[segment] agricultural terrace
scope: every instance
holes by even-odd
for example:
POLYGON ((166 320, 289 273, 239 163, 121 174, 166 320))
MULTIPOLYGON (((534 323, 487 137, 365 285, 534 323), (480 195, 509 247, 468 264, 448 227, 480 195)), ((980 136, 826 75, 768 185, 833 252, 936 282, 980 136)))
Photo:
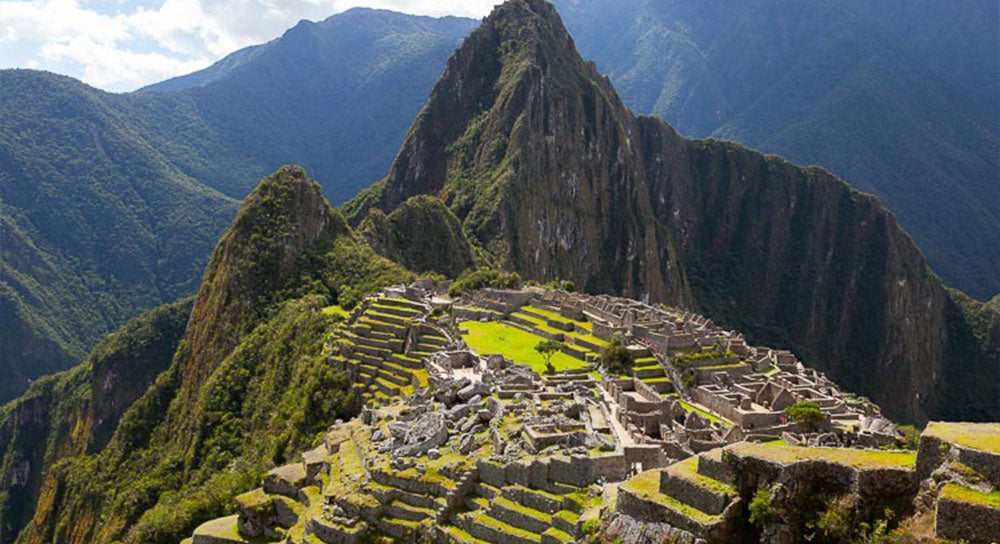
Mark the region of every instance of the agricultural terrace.
MULTIPOLYGON (((471 349, 482 355, 499 354, 517 363, 528 365, 540 374, 545 372, 545 361, 541 354, 535 351, 535 346, 545 339, 504 323, 492 322, 465 321, 458 324, 463 333, 463 338, 471 349)), ((587 363, 558 351, 551 357, 551 363, 557 371, 577 369, 587 367, 587 363)))

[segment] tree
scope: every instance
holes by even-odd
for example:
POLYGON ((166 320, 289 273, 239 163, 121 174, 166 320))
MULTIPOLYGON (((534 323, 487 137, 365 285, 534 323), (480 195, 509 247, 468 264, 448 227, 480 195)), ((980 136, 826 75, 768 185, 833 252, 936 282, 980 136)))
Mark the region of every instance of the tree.
POLYGON ((807 424, 811 427, 815 427, 825 421, 825 417, 817 404, 812 401, 804 401, 789 406, 784 409, 784 413, 791 419, 799 423, 807 424))
POLYGON ((601 353, 599 361, 608 371, 617 374, 631 375, 633 363, 633 358, 626 345, 623 339, 620 335, 614 335, 601 353))
POLYGON ((550 339, 550 340, 541 341, 534 348, 543 358, 546 364, 546 374, 550 375, 555 373, 555 368, 551 363, 551 359, 553 355, 564 347, 564 343, 550 339))

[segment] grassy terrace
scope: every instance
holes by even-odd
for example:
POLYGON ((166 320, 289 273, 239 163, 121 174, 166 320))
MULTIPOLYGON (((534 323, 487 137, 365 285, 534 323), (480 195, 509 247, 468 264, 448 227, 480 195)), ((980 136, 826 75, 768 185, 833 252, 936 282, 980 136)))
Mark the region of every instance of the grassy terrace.
POLYGON ((943 441, 991 453, 1000 453, 1000 423, 978 424, 960 423, 930 422, 922 434, 938 438, 943 441))
MULTIPOLYGON (((545 372, 545 362, 543 358, 534 348, 543 338, 502 323, 492 322, 464 321, 459 324, 459 328, 467 332, 462 335, 470 348, 483 355, 494 354, 500 354, 518 363, 527 365, 537 372, 541 373, 545 372)), ((587 363, 560 352, 553 355, 551 362, 557 371, 575 369, 586 367, 587 363)))
POLYGON ((736 495, 736 490, 733 486, 698 473, 698 456, 692 456, 687 459, 670 466, 665 470, 671 475, 696 484, 719 494, 723 494, 736 495))
POLYGON ((941 491, 941 498, 956 501, 975 504, 979 504, 994 508, 1000 509, 1000 491, 994 491, 990 493, 985 493, 977 490, 951 483, 947 483, 941 491))
POLYGON ((732 422, 717 416, 708 411, 699 408, 681 399, 679 402, 682 407, 689 413, 693 411, 706 418, 710 421, 720 423, 726 427, 731 427, 733 426, 732 422))
POLYGON ((770 443, 750 443, 742 442, 728 448, 732 453, 743 456, 751 456, 782 464, 787 464, 803 460, 820 460, 848 465, 859 468, 889 468, 912 469, 916 460, 916 452, 902 452, 833 448, 803 447, 770 443))
POLYGON ((338 315, 345 318, 349 317, 349 312, 338 305, 333 305, 327 307, 322 310, 322 313, 326 315, 338 315))
POLYGON ((722 515, 711 515, 683 503, 674 498, 659 491, 660 479, 660 470, 650 470, 639 474, 627 480, 621 484, 620 489, 642 498, 668 507, 698 522, 707 525, 722 520, 722 515))
MULTIPOLYGON (((549 326, 546 321, 520 312, 515 312, 518 317, 529 321, 538 329, 551 334, 561 334, 565 336, 568 342, 571 338, 576 338, 598 346, 605 346, 608 342, 595 336, 590 333, 582 333, 575 331, 567 331, 549 326)), ((553 312, 548 312, 544 310, 539 310, 530 306, 524 308, 538 314, 545 313, 556 316, 549 319, 551 319, 567 323, 573 323, 579 325, 590 332, 592 326, 589 322, 576 321, 564 318, 553 312)))
POLYGON ((197 536, 205 536, 236 543, 243 543, 260 544, 274 542, 270 540, 262 537, 245 537, 240 534, 238 528, 238 515, 233 515, 207 522, 198 527, 194 533, 197 536))

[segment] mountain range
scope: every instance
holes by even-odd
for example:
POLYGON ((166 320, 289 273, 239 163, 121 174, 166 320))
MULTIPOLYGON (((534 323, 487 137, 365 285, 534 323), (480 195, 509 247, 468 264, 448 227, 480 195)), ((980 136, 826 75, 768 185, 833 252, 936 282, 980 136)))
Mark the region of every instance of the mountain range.
POLYGON ((255 486, 263 472, 311 446, 332 422, 358 412, 347 376, 325 363, 326 333, 340 321, 329 305, 351 306, 362 295, 428 271, 448 274, 469 264, 499 266, 532 280, 569 279, 586 291, 614 293, 698 309, 724 325, 744 331, 749 340, 783 345, 851 390, 872 396, 894 418, 919 422, 927 418, 998 419, 1000 316, 995 308, 943 286, 912 241, 879 202, 818 167, 802 167, 726 141, 685 139, 661 119, 633 115, 594 64, 583 61, 553 6, 540 0, 510 0, 496 9, 455 51, 406 135, 388 174, 337 210, 329 205, 321 188, 298 167, 283 167, 261 181, 243 202, 230 227, 215 246, 195 297, 148 312, 103 341, 79 367, 33 383, 25 395, 0 410, 0 513, 5 535, 18 532, 17 542, 176 542, 202 521, 226 514, 234 495, 255 486))
MULTIPOLYGON (((145 310, 192 292, 210 248, 256 180, 285 163, 301 164, 320 181, 333 204, 343 203, 385 172, 451 51, 476 24, 472 19, 419 17, 357 8, 317 23, 303 21, 272 42, 235 52, 207 69, 122 95, 108 94, 62 76, 27 70, 0 71, 0 218, 4 222, 0 284, 0 376, 0 401, 14 398, 34 379, 79 362, 102 335, 145 310)), ((557 5, 585 56, 595 59, 634 111, 664 118, 684 135, 735 140, 807 164, 819 164, 878 197, 892 210, 944 281, 983 301, 1000 291, 1000 235, 997 134, 1000 61, 988 53, 997 39, 997 6, 989 1, 847 2, 631 2, 624 6, 604 0, 558 1, 557 5)), ((469 264, 465 257, 448 268, 469 264)))
POLYGON ((1000 6, 995 2, 889 1, 801 2, 793 0, 709 1, 660 1, 566 0, 556 3, 584 56, 595 60, 600 72, 608 75, 633 111, 661 117, 686 136, 731 140, 805 164, 818 164, 850 182, 856 189, 875 194, 896 216, 946 283, 984 301, 1000 290, 1000 100, 1000 58, 995 54, 1000 38, 1000 6))
POLYGON ((327 196, 339 203, 382 175, 451 51, 475 23, 469 19, 419 17, 359 8, 318 23, 304 21, 271 43, 237 52, 204 72, 166 82, 134 94, 108 94, 61 75, 25 70, 0 70, 0 253, 0 403, 16 397, 33 380, 79 362, 103 335, 146 310, 194 292, 210 250, 231 219, 239 202, 262 176, 287 163, 303 164, 325 182, 327 196))

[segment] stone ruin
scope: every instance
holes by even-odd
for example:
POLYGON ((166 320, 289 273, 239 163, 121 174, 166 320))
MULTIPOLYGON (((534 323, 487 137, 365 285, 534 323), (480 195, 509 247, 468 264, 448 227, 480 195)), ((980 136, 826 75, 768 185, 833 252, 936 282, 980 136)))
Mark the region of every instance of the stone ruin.
MULTIPOLYGON (((948 484, 987 493, 987 487, 958 477, 948 461, 930 459, 931 447, 921 444, 921 456, 879 450, 896 445, 901 435, 871 401, 843 392, 822 373, 803 364, 791 352, 750 345, 740 335, 691 312, 621 298, 536 289, 512 290, 483 289, 453 301, 446 296, 447 282, 422 281, 367 297, 331 337, 329 363, 352 374, 361 407, 359 418, 333 426, 323 443, 295 463, 269 471, 260 489, 237 498, 238 515, 204 524, 192 537, 193 544, 222 544, 260 536, 294 542, 354 544, 374 535, 389 542, 414 542, 428 535, 434 542, 552 544, 579 541, 586 521, 604 519, 606 528, 642 543, 649 534, 679 542, 726 542, 741 530, 737 520, 751 490, 767 481, 790 490, 816 470, 832 470, 836 481, 864 497, 881 489, 940 511, 940 534, 980 536, 997 511, 947 497, 948 484), (466 343, 463 322, 500 323, 539 338, 562 341, 562 352, 578 363, 547 376, 501 353, 478 353, 466 343), (633 363, 625 374, 615 374, 598 363, 603 347, 616 336, 623 341, 633 363), (783 409, 805 400, 816 404, 824 420, 810 424, 789 420, 783 409), (876 460, 874 472, 851 460, 850 454, 876 460), (791 450, 802 462, 782 458, 791 450), (617 488, 617 502, 605 502, 617 488)), ((955 459, 990 468, 975 451, 954 446, 955 459)))

